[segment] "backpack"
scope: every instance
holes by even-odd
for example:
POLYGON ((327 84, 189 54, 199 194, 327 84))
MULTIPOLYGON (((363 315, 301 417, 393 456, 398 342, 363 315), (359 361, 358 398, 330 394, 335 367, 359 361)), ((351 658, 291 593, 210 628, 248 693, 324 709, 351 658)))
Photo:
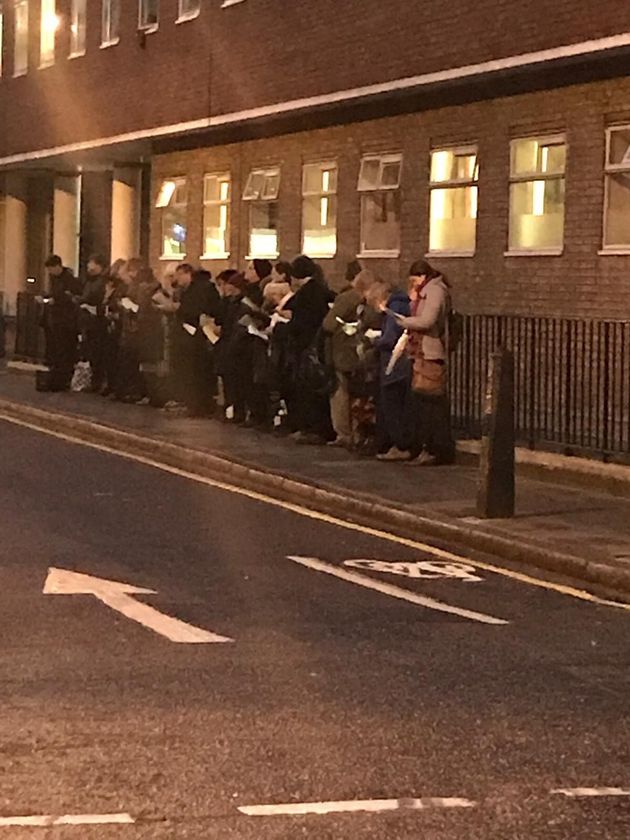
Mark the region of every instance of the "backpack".
POLYGON ((447 318, 447 329, 446 333, 447 339, 447 350, 449 354, 456 352, 460 345, 463 339, 464 327, 464 318, 462 314, 451 306, 447 318))

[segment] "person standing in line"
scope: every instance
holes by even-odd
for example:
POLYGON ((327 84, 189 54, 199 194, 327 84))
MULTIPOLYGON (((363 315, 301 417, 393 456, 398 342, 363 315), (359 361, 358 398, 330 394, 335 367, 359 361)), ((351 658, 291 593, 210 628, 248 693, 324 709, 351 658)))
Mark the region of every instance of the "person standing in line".
POLYGON ((410 302, 407 293, 396 288, 391 284, 380 280, 370 291, 368 301, 375 310, 383 312, 380 335, 375 340, 375 346, 379 355, 379 381, 377 405, 377 439, 379 451, 376 456, 379 461, 406 461, 410 459, 410 453, 404 450, 405 442, 404 415, 410 386, 411 374, 411 362, 409 356, 405 353, 390 367, 393 352, 404 331, 400 323, 401 319, 410 315, 410 302))
POLYGON ((217 289, 211 281, 211 276, 208 271, 196 270, 189 264, 181 264, 176 272, 178 286, 181 290, 180 303, 176 313, 176 327, 174 335, 175 370, 181 391, 181 400, 186 405, 188 417, 206 417, 212 415, 214 404, 211 384, 212 380, 207 347, 208 341, 202 331, 201 319, 204 315, 217 320, 221 313, 221 302, 217 289))
POLYGON ((238 425, 243 424, 247 417, 247 407, 246 396, 241 385, 241 376, 240 365, 243 346, 248 340, 246 330, 239 322, 249 311, 242 301, 247 288, 247 283, 243 275, 235 270, 226 270, 217 278, 220 283, 222 292, 221 311, 216 323, 220 328, 220 337, 216 347, 218 371, 222 379, 225 405, 224 420, 238 425))
POLYGON ((316 445, 326 443, 333 435, 330 418, 329 391, 326 383, 319 381, 324 365, 324 352, 321 326, 335 296, 326 283, 320 266, 308 257, 300 254, 291 264, 291 276, 297 291, 284 307, 292 314, 287 326, 287 349, 293 383, 291 388, 292 396, 289 406, 289 427, 295 430, 293 437, 299 443, 316 445))
POLYGON ((272 263, 266 259, 254 259, 248 263, 245 273, 245 278, 247 282, 247 287, 246 296, 257 306, 262 307, 264 298, 263 295, 265 287, 272 279, 272 263))
POLYGON ((46 261, 45 266, 48 274, 50 300, 45 305, 43 322, 46 338, 46 362, 50 369, 50 388, 54 391, 68 390, 77 358, 78 330, 78 315, 74 297, 80 293, 80 283, 57 255, 51 255, 46 261))
POLYGON ((108 261, 101 255, 92 255, 88 261, 86 270, 87 274, 85 283, 81 294, 78 298, 80 324, 82 341, 82 351, 91 368, 91 391, 99 392, 103 384, 105 376, 105 350, 107 331, 107 323, 105 318, 103 306, 108 267, 108 261))
POLYGON ((143 264, 138 275, 138 355, 140 375, 142 380, 142 397, 139 403, 161 408, 167 401, 166 389, 160 374, 163 366, 164 352, 164 332, 161 313, 152 299, 161 288, 152 269, 143 264))
POLYGON ((451 308, 449 285, 445 277, 423 259, 412 263, 409 274, 410 316, 400 319, 400 326, 409 333, 408 351, 413 363, 412 381, 407 411, 408 437, 411 465, 428 466, 453 463, 455 458, 455 448, 450 425, 450 414, 447 391, 448 324, 451 308))
POLYGON ((362 316, 368 294, 376 279, 372 273, 363 269, 353 280, 350 286, 339 294, 323 322, 323 328, 329 338, 330 358, 336 377, 336 387, 330 398, 330 406, 332 422, 336 437, 328 445, 351 448, 352 444, 352 431, 350 378, 360 368, 360 360, 358 352, 362 316))
POLYGON ((105 342, 105 380, 100 391, 101 396, 114 396, 117 380, 121 333, 122 329, 122 314, 120 304, 123 286, 123 278, 127 264, 126 260, 119 259, 114 262, 110 268, 106 282, 103 305, 107 331, 105 342))

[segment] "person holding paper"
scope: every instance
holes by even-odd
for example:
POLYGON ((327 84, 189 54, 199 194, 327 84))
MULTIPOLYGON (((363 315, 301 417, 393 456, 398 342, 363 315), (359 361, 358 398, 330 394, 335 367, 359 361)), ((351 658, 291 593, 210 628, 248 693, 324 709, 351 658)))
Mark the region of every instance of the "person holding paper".
POLYGON ((78 298, 78 304, 80 312, 81 343, 82 353, 90 364, 91 372, 91 390, 97 393, 101 389, 105 376, 105 350, 107 327, 103 306, 107 273, 109 265, 107 260, 101 255, 92 255, 89 259, 87 265, 87 276, 82 293, 78 298))

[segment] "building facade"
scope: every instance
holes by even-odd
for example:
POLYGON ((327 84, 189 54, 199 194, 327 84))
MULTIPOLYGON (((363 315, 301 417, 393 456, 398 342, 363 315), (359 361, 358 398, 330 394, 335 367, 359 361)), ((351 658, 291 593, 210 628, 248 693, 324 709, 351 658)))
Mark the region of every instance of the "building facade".
POLYGON ((495 0, 426 1, 317 0, 50 0, 3 0, 0 94, 0 284, 8 308, 29 277, 41 286, 43 258, 54 249, 77 271, 92 250, 119 258, 142 252, 157 270, 183 258, 217 271, 252 257, 290 258, 303 251, 320 260, 333 286, 341 283, 346 263, 357 255, 379 274, 401 280, 413 258, 426 255, 451 277, 459 307, 468 312, 630 318, 630 80, 630 6, 620 0, 584 0, 580 3, 495 0))

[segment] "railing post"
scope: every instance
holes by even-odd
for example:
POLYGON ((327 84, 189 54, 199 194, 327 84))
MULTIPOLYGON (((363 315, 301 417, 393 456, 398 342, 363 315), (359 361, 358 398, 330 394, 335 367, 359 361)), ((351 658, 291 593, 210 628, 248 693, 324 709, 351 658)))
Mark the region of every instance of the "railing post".
POLYGON ((514 416, 514 355, 504 348, 491 355, 484 404, 480 466, 480 481, 477 499, 477 514, 483 518, 509 518, 515 515, 515 439, 514 416))

